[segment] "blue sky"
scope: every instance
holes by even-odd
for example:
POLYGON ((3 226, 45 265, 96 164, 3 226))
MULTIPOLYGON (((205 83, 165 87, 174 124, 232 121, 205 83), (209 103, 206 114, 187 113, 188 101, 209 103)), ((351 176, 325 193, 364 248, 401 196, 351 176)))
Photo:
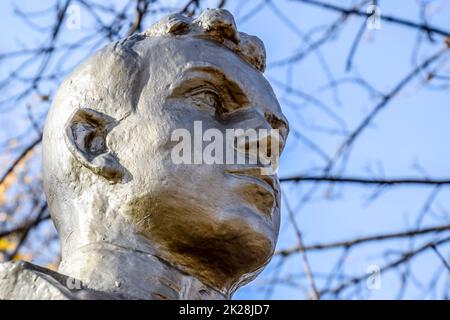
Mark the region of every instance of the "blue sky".
MULTIPOLYGON (((450 118, 450 96, 448 90, 438 92, 421 88, 419 78, 390 103, 376 119, 370 129, 366 130, 356 142, 345 172, 350 175, 375 176, 367 171, 368 167, 376 172, 378 167, 383 167, 382 171, 375 174, 391 177, 422 175, 413 168, 416 161, 432 177, 448 176, 449 152, 446 146, 446 140, 450 133, 448 122, 450 118)), ((412 224, 419 210, 432 190, 428 188, 399 187, 389 191, 368 205, 366 199, 374 189, 347 186, 339 190, 337 199, 329 201, 325 200, 326 187, 322 187, 315 199, 297 214, 298 223, 303 231, 305 243, 319 243, 369 234, 398 230, 412 224)), ((412 70, 411 53, 417 33, 405 28, 383 22, 381 30, 367 31, 358 49, 354 62, 358 72, 377 89, 387 92, 412 70)), ((348 129, 354 128, 375 104, 362 90, 351 86, 341 87, 339 94, 341 105, 336 104, 331 91, 319 90, 328 79, 318 66, 318 60, 313 54, 293 71, 292 82, 294 86, 321 99, 344 119, 348 129)), ((261 37, 266 43, 269 63, 290 55, 300 44, 297 36, 279 20, 275 19, 270 9, 265 9, 253 20, 240 26, 261 37)), ((323 47, 321 51, 336 78, 348 76, 345 70, 345 61, 353 39, 362 21, 357 18, 351 18, 335 40, 323 47)), ((283 11, 299 29, 305 31, 336 19, 338 15, 293 2, 277 2, 279 9, 283 11)), ((282 163, 280 177, 303 172, 319 165, 320 160, 306 147, 291 140, 282 163)), ((302 132, 331 155, 343 138, 314 132, 304 128, 294 108, 284 104, 284 109, 292 126, 302 132)), ((358 254, 350 255, 349 270, 359 274, 364 273, 369 263, 378 263, 377 256, 381 248, 377 245, 364 247, 358 254)), ((418 9, 413 1, 380 1, 382 12, 418 21, 418 9)), ((331 120, 313 106, 308 106, 298 111, 307 125, 336 126, 331 120)), ((371 298, 393 298, 392 292, 398 285, 398 279, 387 274, 382 276, 382 289, 373 293, 371 298)), ((336 253, 324 254, 311 255, 312 270, 325 272, 336 257, 336 253)), ((417 273, 425 278, 436 265, 436 257, 432 256, 417 260, 417 273)), ((434 23, 448 29, 450 25, 448 18, 450 12, 448 4, 435 18, 434 23)), ((275 292, 273 296, 279 298, 298 298, 298 289, 286 289, 275 292)), ((295 203, 307 189, 306 185, 302 187, 290 187, 289 198, 295 203)), ((280 247, 294 242, 292 232, 287 231, 281 236, 280 247)), ((446 208, 449 190, 442 190, 438 198, 440 206, 446 208)), ((283 70, 273 70, 269 68, 267 74, 278 79, 284 79, 283 70)), ((405 249, 407 243, 391 242, 388 249, 405 249)), ((421 50, 419 57, 426 57, 440 46, 421 50)), ((299 256, 291 258, 292 269, 302 265, 299 256)), ((415 290, 411 290, 409 297, 415 297, 415 290)), ((438 222, 430 218, 427 223, 433 224, 438 222)), ((286 94, 277 90, 279 98, 286 94)), ((334 1, 341 4, 349 1, 334 1)))
MULTIPOLYGON (((276 9, 267 4, 251 19, 243 20, 247 13, 263 1, 246 2, 230 1, 228 8, 234 14, 239 30, 261 37, 266 46, 268 67, 265 75, 272 80, 273 86, 292 127, 313 141, 331 157, 343 139, 344 135, 327 133, 313 128, 326 127, 341 131, 354 129, 368 112, 378 101, 353 84, 342 85, 337 92, 324 87, 330 80, 330 73, 337 79, 360 75, 380 91, 388 92, 413 69, 412 56, 417 33, 408 28, 383 22, 380 30, 366 30, 355 56, 351 73, 345 71, 345 63, 353 40, 363 21, 355 16, 348 19, 333 39, 319 49, 329 68, 329 72, 324 70, 317 55, 312 53, 289 73, 285 67, 274 67, 273 63, 288 57, 306 45, 298 35, 314 29, 313 39, 321 38, 324 28, 338 18, 337 14, 293 1, 275 1, 276 9), (275 81, 286 82, 288 78, 292 87, 312 95, 344 121, 338 121, 316 106, 275 85, 275 81), (288 17, 290 25, 279 19, 274 9, 288 17)), ((450 134, 450 90, 434 90, 423 86, 423 75, 409 84, 375 119, 374 123, 356 140, 344 174, 366 177, 384 177, 423 176, 421 168, 431 177, 448 177, 450 160, 448 141, 450 134)), ((321 185, 309 203, 296 212, 297 222, 303 233, 305 244, 321 243, 371 234, 399 231, 412 226, 425 201, 433 190, 429 187, 393 187, 372 201, 368 200, 376 189, 357 186, 334 186, 330 192, 330 185, 321 185)), ((14 5, 30 10, 48 7, 53 1, 1 1, 0 6, 0 25, 5 31, 0 44, 0 52, 8 52, 33 43, 41 43, 43 35, 37 28, 32 29, 12 14, 14 5)), ((280 168, 280 177, 314 172, 314 168, 325 166, 324 160, 291 134, 280 168)), ((369 264, 382 265, 386 262, 381 255, 387 250, 407 250, 409 242, 392 241, 379 245, 365 245, 351 253, 346 264, 345 272, 353 275, 364 274, 369 264)), ((302 260, 298 254, 289 258, 280 272, 276 268, 276 258, 258 279, 238 292, 236 298, 268 298, 266 289, 260 286, 276 272, 282 277, 303 272, 302 260)), ((382 13, 420 22, 419 10, 416 1, 411 0, 379 1, 382 13)), ((448 223, 449 189, 442 188, 433 204, 433 215, 426 215, 424 226, 448 223)), ((17 108, 0 116, 0 135, 2 139, 27 123, 24 108, 17 108)), ((440 264, 435 254, 427 253, 414 260, 413 272, 421 280, 429 279, 440 264)), ((339 250, 309 254, 312 270, 318 274, 329 272, 339 256, 339 250)), ((450 31, 450 1, 429 1, 433 24, 450 31)), ((369 292, 368 298, 394 298, 400 277, 394 273, 382 274, 382 289, 369 292)), ((283 218, 278 248, 288 248, 297 244, 284 207, 283 218)), ((281 299, 305 299, 305 293, 297 287, 279 285, 269 297, 281 299)), ((300 185, 286 184, 283 188, 293 208, 313 184, 305 183, 300 185)), ((64 35, 69 41, 92 32, 89 18, 81 13, 81 30, 64 30, 64 35)), ((436 44, 423 46, 418 52, 418 60, 421 61, 442 47, 442 38, 436 37, 436 44)), ((83 51, 71 55, 62 68, 68 71, 84 57, 83 51)), ((422 297, 421 290, 413 285, 408 288, 406 298, 422 297)), ((14 68, 15 63, 0 66, 1 77, 14 68)), ((441 69, 448 74, 450 66, 442 61, 441 69)), ((350 5, 352 1, 330 1, 342 5, 350 5)), ((42 88, 51 92, 55 89, 53 83, 42 88)), ((39 116, 45 116, 45 110, 32 110, 39 116)), ((444 276, 438 285, 444 287, 447 281, 444 276)), ((308 287, 304 279, 299 277, 301 286, 308 287)), ((18 90, 12 84, 7 90, 18 90)), ((443 252, 448 253, 448 247, 443 247, 443 252)), ((318 277, 318 285, 324 285, 318 277)), ((125 1, 117 1, 118 6, 125 1)))

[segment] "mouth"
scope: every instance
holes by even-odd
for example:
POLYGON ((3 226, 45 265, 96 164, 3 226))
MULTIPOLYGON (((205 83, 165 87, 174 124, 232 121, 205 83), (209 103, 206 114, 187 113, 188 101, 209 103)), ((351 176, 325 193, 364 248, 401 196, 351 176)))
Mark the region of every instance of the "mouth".
POLYGON ((232 175, 238 178, 244 179, 250 182, 256 183, 256 184, 273 193, 277 194, 279 191, 277 175, 262 175, 261 173, 262 167, 249 167, 251 168, 230 169, 226 169, 223 171, 227 174, 232 175))

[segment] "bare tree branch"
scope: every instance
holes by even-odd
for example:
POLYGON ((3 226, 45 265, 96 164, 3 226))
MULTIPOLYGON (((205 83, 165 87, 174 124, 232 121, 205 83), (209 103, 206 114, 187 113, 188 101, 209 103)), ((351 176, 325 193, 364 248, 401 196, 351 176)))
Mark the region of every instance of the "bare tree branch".
MULTIPOLYGON (((400 18, 384 14, 379 17, 384 21, 389 22, 408 27, 426 32, 428 35, 433 33, 441 36, 448 37, 450 36, 450 31, 448 31, 435 27, 429 25, 424 23, 420 24, 400 18)), ((314 0, 293 0, 295 1, 304 3, 316 6, 344 14, 349 15, 354 15, 366 18, 370 17, 371 13, 360 11, 356 8, 346 8, 325 2, 314 0)))
POLYGON ((441 226, 437 226, 421 229, 417 229, 400 232, 376 235, 369 236, 342 241, 321 244, 317 244, 306 246, 302 248, 297 247, 291 249, 281 250, 276 253, 279 255, 286 256, 292 254, 300 252, 302 250, 308 251, 323 250, 334 249, 343 247, 345 248, 349 248, 357 245, 364 244, 376 241, 381 241, 421 236, 421 235, 436 234, 444 232, 450 230, 450 225, 443 225, 441 226))
POLYGON ((368 178, 359 177, 343 176, 338 177, 334 176, 314 176, 306 175, 304 176, 296 176, 290 177, 280 178, 280 182, 300 182, 304 181, 317 182, 327 182, 338 183, 351 184, 374 185, 420 185, 431 186, 450 185, 450 178, 446 179, 408 178, 384 179, 368 178))

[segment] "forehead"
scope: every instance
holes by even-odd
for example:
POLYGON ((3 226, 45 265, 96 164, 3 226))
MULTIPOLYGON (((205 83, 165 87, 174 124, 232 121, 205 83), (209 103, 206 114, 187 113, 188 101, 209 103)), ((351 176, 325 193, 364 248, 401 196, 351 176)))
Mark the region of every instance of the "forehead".
POLYGON ((254 103, 270 104, 272 108, 280 108, 270 85, 261 72, 257 70, 237 55, 230 50, 216 42, 208 39, 167 37, 161 37, 157 38, 150 38, 140 45, 144 46, 142 57, 149 73, 150 83, 154 82, 158 82, 159 86, 164 82, 169 86, 184 77, 195 77, 196 74, 188 71, 201 67, 207 67, 218 70, 227 78, 238 84, 248 97, 254 103))

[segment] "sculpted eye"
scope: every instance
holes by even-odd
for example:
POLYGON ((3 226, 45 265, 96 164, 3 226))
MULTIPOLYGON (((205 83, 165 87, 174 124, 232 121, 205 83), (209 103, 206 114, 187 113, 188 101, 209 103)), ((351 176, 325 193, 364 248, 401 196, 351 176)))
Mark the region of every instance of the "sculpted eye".
POLYGON ((208 88, 201 88, 191 92, 190 95, 195 105, 200 108, 214 108, 217 112, 221 113, 225 113, 225 109, 223 107, 222 101, 219 95, 215 90, 208 88))

